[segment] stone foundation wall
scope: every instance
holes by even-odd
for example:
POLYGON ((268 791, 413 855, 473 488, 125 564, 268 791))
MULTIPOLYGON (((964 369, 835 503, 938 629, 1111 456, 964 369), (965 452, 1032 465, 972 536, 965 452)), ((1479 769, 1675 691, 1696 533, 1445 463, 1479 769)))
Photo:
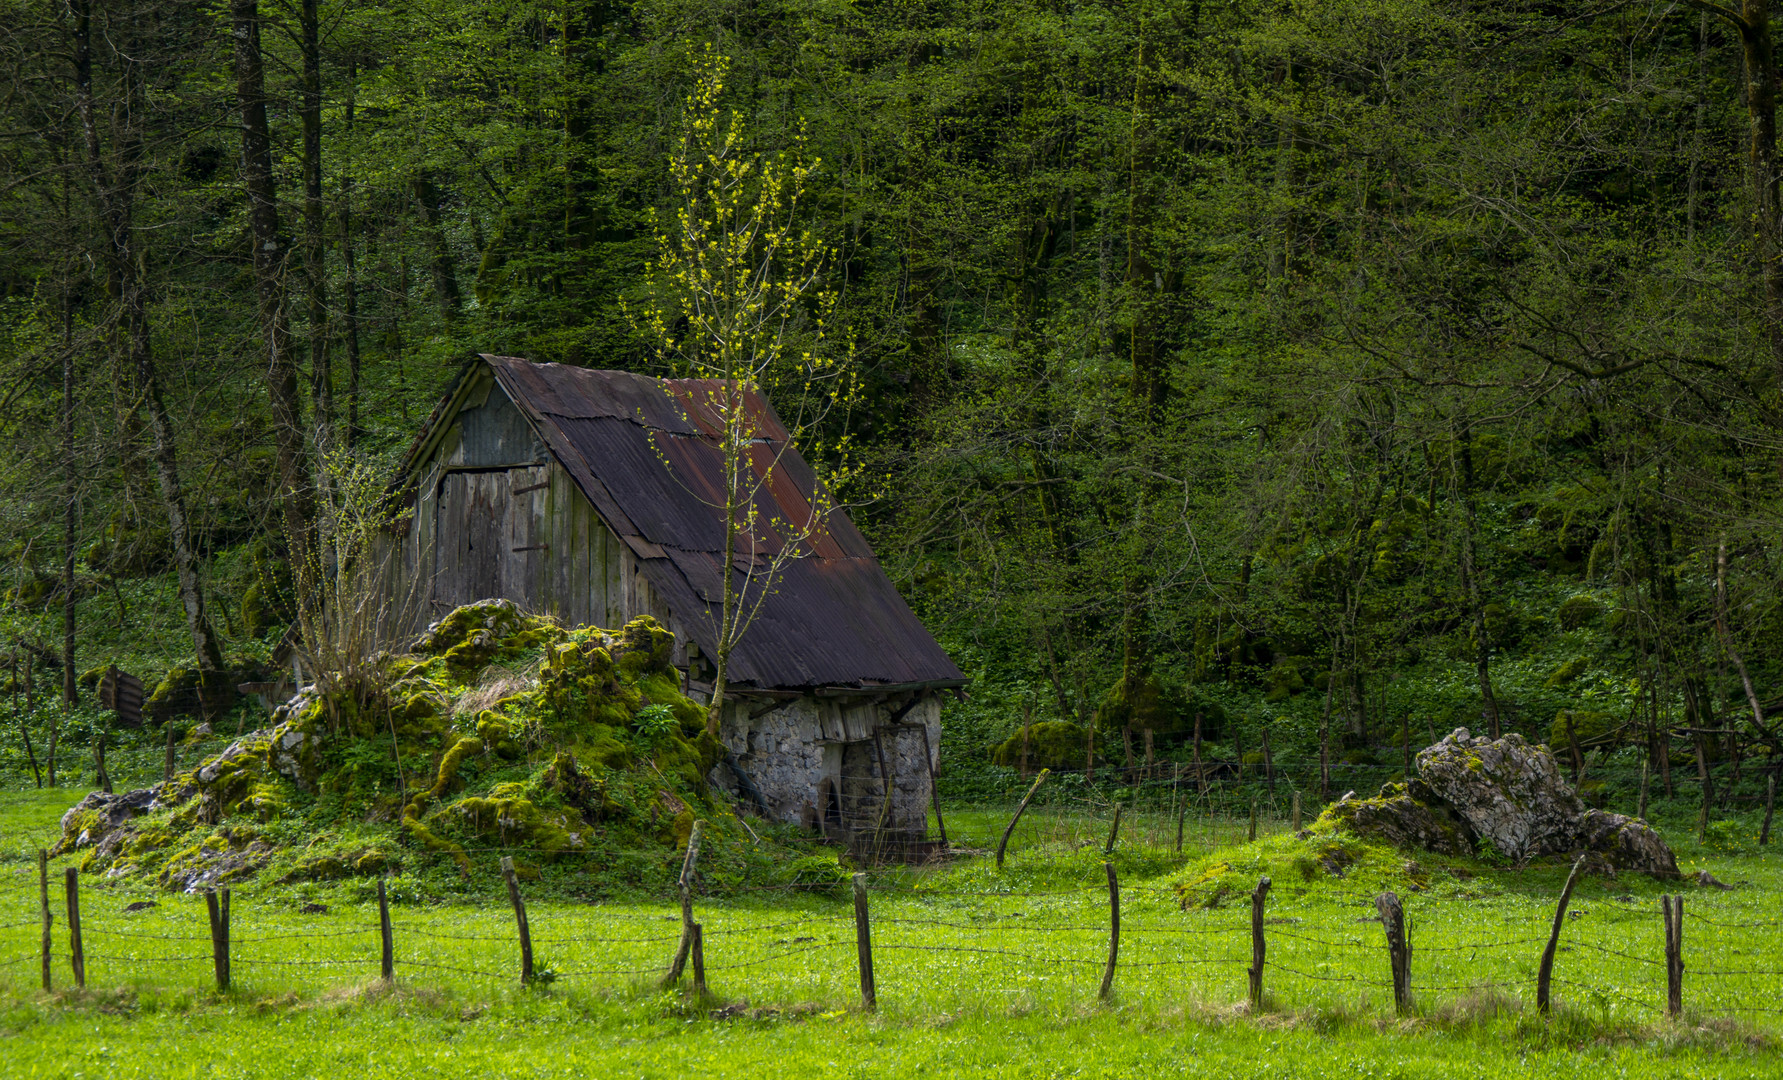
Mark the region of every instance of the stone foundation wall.
MULTIPOLYGON (((849 699, 806 696, 752 718, 763 706, 755 701, 726 706, 719 736, 767 803, 767 817, 833 832, 873 831, 880 819, 889 775, 891 799, 886 826, 888 834, 907 839, 922 839, 931 798, 930 769, 938 766, 940 701, 932 698, 917 703, 893 726, 888 723, 897 704, 856 703, 849 699), (928 761, 924 762, 926 730, 928 761)), ((721 764, 711 773, 710 781, 746 800, 742 786, 728 765, 721 764)))

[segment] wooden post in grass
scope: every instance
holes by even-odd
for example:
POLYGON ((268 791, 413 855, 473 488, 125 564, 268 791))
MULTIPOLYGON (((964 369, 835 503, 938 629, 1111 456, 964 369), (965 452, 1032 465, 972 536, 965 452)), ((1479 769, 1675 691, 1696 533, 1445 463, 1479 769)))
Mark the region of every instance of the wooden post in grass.
POLYGON ((1111 918, 1108 956, 1098 994, 1099 1000, 1106 1000, 1111 996, 1119 949, 1120 919, 1120 903, 1118 881, 1115 868, 1112 862, 1106 862, 1105 867, 1108 887, 1111 918))
POLYGON ((1377 897, 1376 906, 1382 921, 1389 951, 1396 1010, 1401 1016, 1410 1008, 1409 977, 1410 946, 1405 930, 1403 904, 1393 891, 1385 891, 1377 897))
POLYGON ((1681 1014, 1682 1004, 1682 978, 1684 967, 1681 950, 1682 944, 1682 896, 1662 895, 1662 914, 1665 932, 1665 962, 1667 982, 1667 1015, 1675 1018, 1681 1014))
POLYGON ((175 733, 173 721, 171 717, 164 721, 165 733, 165 753, 163 782, 171 782, 174 772, 176 754, 175 745, 175 733))
POLYGON ((936 818, 940 842, 945 850, 949 845, 941 809, 931 747, 925 724, 917 724, 918 728, 922 735, 925 765, 930 783, 932 805, 936 818))
POLYGON ((1548 942, 1541 958, 1537 979, 1537 1010, 1546 1015, 1550 1010, 1552 970, 1560 936, 1570 898, 1586 858, 1581 856, 1575 862, 1566 881, 1559 899, 1548 942))
POLYGON ((1258 831, 1259 805, 1258 800, 1253 798, 1251 805, 1248 833, 1248 840, 1253 842, 1257 839, 1258 831))
POLYGON ((1117 838, 1124 804, 1117 802, 1113 819, 1105 847, 1105 855, 1112 855, 1117 838))
POLYGON ((1198 793, 1205 798, 1206 792, 1206 779, 1201 758, 1202 726, 1203 714, 1198 711, 1195 715, 1192 748, 1192 759, 1196 776, 1198 793))
POLYGON ((690 953, 693 975, 693 985, 696 993, 704 995, 707 990, 703 952, 703 925, 696 922, 691 925, 691 934, 690 953))
POLYGON ((1263 876, 1259 881, 1251 897, 1252 948, 1253 952, 1252 965, 1249 969, 1249 997, 1252 1013, 1261 1011, 1263 1000, 1263 972, 1266 960, 1266 946, 1264 934, 1264 921, 1265 901, 1272 883, 1268 876, 1263 876))
POLYGON ((1568 739, 1573 772, 1573 782, 1576 787, 1581 782, 1583 773, 1583 760, 1578 738, 1573 720, 1572 710, 1565 710, 1561 714, 1568 739))
POLYGON ((869 910, 867 891, 867 876, 863 873, 855 873, 852 878, 857 940, 857 954, 861 995, 863 1007, 870 1012, 876 1008, 876 990, 874 980, 869 910))
POLYGON ((70 955, 72 971, 77 988, 85 988, 84 952, 81 925, 79 897, 78 870, 72 866, 65 870, 65 900, 70 942, 70 955))
POLYGON ((1000 871, 1003 865, 1006 847, 1013 830, 1023 814, 1034 794, 1049 774, 1049 769, 1042 768, 1028 791, 1019 804, 1009 823, 1002 834, 996 852, 996 864, 1000 871))
POLYGON ((512 858, 505 856, 500 859, 500 868, 506 884, 510 902, 515 914, 521 955, 521 983, 528 986, 533 980, 533 956, 529 925, 512 858))
POLYGON ((44 992, 52 991, 52 936, 53 916, 50 909, 48 892, 47 853, 43 848, 38 850, 38 863, 40 884, 41 936, 41 985, 44 992))
POLYGON ((1758 843, 1762 846, 1768 845, 1773 813, 1774 799, 1776 787, 1776 774, 1774 770, 1768 775, 1765 802, 1765 809, 1758 843))
POLYGON ((682 869, 678 882, 681 907, 682 931, 677 950, 662 984, 666 986, 672 985, 681 978, 693 946, 695 924, 692 915, 692 885, 700 847, 704 824, 703 820, 696 820, 692 824, 682 869))
POLYGON ((229 890, 206 890, 205 896, 211 936, 215 980, 219 992, 226 992, 230 986, 230 965, 229 890))
POLYGON ((1292 814, 1293 830, 1297 833, 1301 830, 1302 826, 1301 805, 1301 797, 1299 791, 1294 791, 1292 797, 1292 814))
POLYGON ((1649 796, 1650 762, 1643 760, 1638 803, 1637 818, 1645 820, 1648 806, 1649 796))
POLYGON ((393 931, 389 910, 385 878, 381 875, 378 881, 378 896, 381 950, 381 977, 386 983, 393 982, 394 972, 393 931))
POLYGON ((1185 797, 1178 808, 1178 815, 1176 834, 1175 851, 1180 854, 1182 850, 1185 820, 1188 805, 1188 801, 1185 797))

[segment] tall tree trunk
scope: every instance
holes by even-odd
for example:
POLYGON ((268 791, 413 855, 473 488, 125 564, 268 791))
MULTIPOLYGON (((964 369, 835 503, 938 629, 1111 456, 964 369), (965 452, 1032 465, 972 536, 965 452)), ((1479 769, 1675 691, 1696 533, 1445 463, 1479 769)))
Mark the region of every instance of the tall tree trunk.
POLYGON ((412 193, 422 213, 425 233, 430 250, 430 267, 436 300, 441 317, 449 322, 455 319, 461 308, 461 296, 450 246, 444 233, 440 216, 440 193, 431 178, 424 174, 412 180, 412 193))
MULTIPOLYGON (((265 98, 257 0, 230 0, 236 81, 243 154, 242 166, 253 245, 253 267, 257 290, 258 318, 267 360, 266 373, 274 429, 277 493, 293 566, 307 571, 312 554, 310 531, 311 504, 297 371, 290 354, 284 280, 288 265, 288 250, 280 234, 265 98)), ((311 600, 300 587, 297 602, 305 605, 311 600)))
POLYGON ((1483 709, 1493 739, 1501 738, 1501 719, 1491 680, 1490 667, 1490 644, 1485 617, 1484 590, 1480 587, 1476 545, 1477 515, 1474 494, 1475 479, 1471 449, 1471 433, 1464 430, 1461 448, 1461 475, 1464 518, 1462 554, 1462 568, 1472 612, 1477 682, 1482 697, 1483 709))
MULTIPOLYGON (((354 223, 353 198, 355 183, 352 173, 344 168, 341 173, 340 248, 344 273, 343 288, 343 325, 348 368, 347 415, 344 445, 351 449, 360 438, 359 410, 361 367, 358 314, 358 285, 356 251, 353 231, 354 223)), ((343 118, 345 133, 351 138, 355 122, 357 57, 349 61, 347 92, 343 118)))
MULTIPOLYGON (((71 0, 77 111, 85 145, 89 177, 105 234, 104 255, 110 288, 118 306, 122 345, 135 394, 149 421, 151 455, 166 516, 179 594, 204 688, 215 688, 223 665, 221 649, 208 617, 177 464, 173 426, 162 398, 151 346, 147 291, 140 280, 133 231, 133 204, 141 149, 140 138, 133 129, 124 132, 115 176, 107 164, 99 133, 92 81, 91 21, 89 0, 71 0)), ((142 111, 141 77, 128 45, 118 50, 121 92, 126 100, 118 114, 137 117, 142 111)))
POLYGON ((74 426, 74 352, 72 339, 74 305, 70 282, 65 282, 62 297, 63 342, 62 395, 60 421, 63 464, 63 530, 61 584, 63 605, 62 664, 62 696, 65 707, 72 708, 78 701, 75 665, 77 603, 74 578, 77 517, 77 480, 74 426))
POLYGON ((303 135, 302 158, 304 241, 309 346, 315 444, 318 456, 318 479, 325 483, 326 457, 334 447, 333 425, 334 411, 327 302, 322 189, 321 87, 318 13, 318 0, 300 0, 300 36, 302 59, 302 86, 299 110, 303 135))

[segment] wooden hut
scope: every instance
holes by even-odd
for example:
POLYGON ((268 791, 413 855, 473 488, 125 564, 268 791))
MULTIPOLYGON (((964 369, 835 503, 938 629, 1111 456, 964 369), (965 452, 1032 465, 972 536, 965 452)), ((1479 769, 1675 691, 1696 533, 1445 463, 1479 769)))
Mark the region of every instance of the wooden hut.
MULTIPOLYGON (((723 514, 715 505, 720 462, 710 419, 698 407, 700 384, 484 355, 468 364, 410 448, 400 472, 399 487, 414 509, 395 566, 420 625, 464 603, 500 597, 569 625, 619 626, 636 615, 651 614, 676 635, 674 657, 692 697, 709 701, 717 606, 722 586, 723 514)), ((711 778, 778 819, 905 843, 923 837, 939 745, 939 692, 962 687, 966 678, 914 616, 846 515, 837 510, 785 568, 754 623, 732 652, 720 736, 732 755, 711 778)), ((814 474, 793 448, 786 446, 763 515, 798 521, 813 493, 814 474)), ((781 450, 789 437, 766 400, 754 397, 767 453, 781 450)))

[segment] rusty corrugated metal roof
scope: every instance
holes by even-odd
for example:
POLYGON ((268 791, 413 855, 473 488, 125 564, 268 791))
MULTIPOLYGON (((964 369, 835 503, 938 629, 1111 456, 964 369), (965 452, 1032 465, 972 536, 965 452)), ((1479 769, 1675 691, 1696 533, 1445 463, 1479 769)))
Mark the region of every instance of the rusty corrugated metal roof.
MULTIPOLYGON (((724 543, 721 454, 712 437, 717 421, 703 403, 715 382, 670 380, 484 355, 503 389, 527 417, 609 526, 630 544, 645 575, 706 655, 713 655, 724 543)), ((844 512, 834 510, 821 532, 802 543, 797 556, 785 561, 755 621, 731 654, 730 682, 767 689, 964 683, 965 677, 913 614, 844 512)), ((752 468, 770 481, 758 498, 756 534, 739 539, 733 573, 739 584, 760 568, 787 543, 775 521, 797 525, 808 518, 816 480, 768 402, 753 392, 749 398, 760 440, 752 446, 752 468)))

